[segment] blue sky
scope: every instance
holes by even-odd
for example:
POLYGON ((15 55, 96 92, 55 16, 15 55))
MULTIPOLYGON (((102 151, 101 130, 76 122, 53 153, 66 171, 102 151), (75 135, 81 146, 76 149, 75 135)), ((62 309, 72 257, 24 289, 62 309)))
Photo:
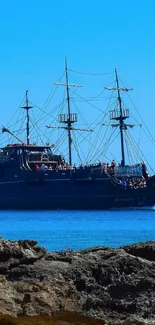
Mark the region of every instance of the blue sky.
MULTIPOLYGON (((5 124, 21 102, 26 89, 29 89, 32 101, 39 105, 43 104, 52 86, 52 82, 58 79, 64 68, 64 57, 66 56, 71 69, 79 71, 86 71, 94 73, 112 71, 116 66, 122 79, 134 89, 133 98, 141 114, 146 121, 152 133, 154 133, 155 109, 155 101, 154 97, 155 85, 155 25, 154 19, 155 5, 154 0, 142 1, 110 1, 98 0, 94 1, 82 0, 75 1, 67 0, 60 0, 56 1, 48 0, 40 1, 42 0, 7 0, 1 2, 0 21, 0 40, 1 44, 0 63, 0 80, 1 124, 5 124)), ((91 83, 90 92, 97 91, 96 85, 91 83)), ((152 154, 149 149, 145 152, 152 160, 152 154)), ((80 78, 78 75, 78 80, 80 83, 80 78)), ((145 148, 148 143, 144 143, 145 148)))

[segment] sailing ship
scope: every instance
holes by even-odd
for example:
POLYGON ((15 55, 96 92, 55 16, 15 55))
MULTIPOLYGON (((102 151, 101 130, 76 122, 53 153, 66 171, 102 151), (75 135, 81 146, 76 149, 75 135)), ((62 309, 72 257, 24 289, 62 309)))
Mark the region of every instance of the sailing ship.
MULTIPOLYGON (((128 92, 132 88, 120 87, 117 71, 115 70, 116 85, 112 88, 106 86, 106 90, 117 92, 117 108, 110 111, 111 127, 119 129, 121 150, 121 156, 120 163, 116 164, 114 158, 110 165, 104 159, 91 163, 75 165, 72 160, 72 132, 77 131, 92 132, 92 128, 84 129, 77 128, 73 126, 77 121, 77 114, 71 112, 70 87, 77 85, 69 84, 67 61, 65 61, 65 83, 56 83, 57 86, 62 85, 66 87, 67 113, 59 113, 59 120, 60 124, 58 128, 67 132, 68 152, 68 159, 65 158, 63 154, 56 153, 53 145, 46 143, 46 145, 40 145, 31 143, 30 134, 30 110, 32 107, 29 102, 28 97, 28 91, 26 91, 26 100, 23 108, 26 112, 26 143, 22 140, 12 131, 8 128, 3 126, 2 132, 9 135, 16 141, 0 148, 0 209, 97 209, 103 209, 135 207, 152 206, 155 204, 155 176, 150 176, 147 170, 147 166, 142 160, 134 165, 126 164, 124 144, 124 131, 133 126, 125 122, 130 117, 129 109, 124 108, 122 104, 121 92, 128 92)), ((53 129, 57 126, 47 125, 47 129, 53 129)))

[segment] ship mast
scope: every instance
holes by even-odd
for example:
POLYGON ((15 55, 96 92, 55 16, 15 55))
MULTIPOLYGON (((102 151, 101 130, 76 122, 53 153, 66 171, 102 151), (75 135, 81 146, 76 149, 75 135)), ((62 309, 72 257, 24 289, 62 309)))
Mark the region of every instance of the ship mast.
POLYGON ((122 156, 121 165, 124 166, 125 166, 125 160, 124 143, 124 137, 123 133, 124 125, 124 119, 122 107, 122 102, 120 94, 119 82, 116 68, 115 70, 116 80, 116 84, 118 96, 118 100, 120 113, 119 120, 120 121, 119 125, 120 129, 121 143, 121 150, 122 156))
POLYGON ((65 66, 66 82, 66 89, 67 99, 68 115, 67 124, 68 136, 68 140, 69 156, 69 164, 72 165, 72 152, 71 148, 72 144, 71 132, 71 128, 72 122, 71 122, 70 101, 69 91, 68 76, 67 60, 65 57, 65 66))
POLYGON ((113 88, 105 87, 106 90, 113 90, 117 91, 118 96, 117 98, 119 106, 119 110, 117 109, 111 111, 110 114, 110 119, 118 121, 118 123, 117 124, 113 124, 110 126, 114 127, 118 127, 120 128, 121 146, 121 165, 124 166, 125 166, 125 159, 124 140, 124 135, 123 131, 127 129, 129 127, 133 127, 133 125, 127 124, 124 123, 124 120, 128 118, 129 118, 129 109, 126 109, 122 107, 122 101, 120 93, 122 91, 127 92, 134 89, 130 88, 120 88, 119 83, 117 71, 115 68, 116 85, 117 86, 113 88))
POLYGON ((72 164, 72 142, 71 131, 82 131, 91 132, 94 130, 90 129, 77 128, 73 127, 73 125, 76 121, 77 123, 77 113, 71 113, 70 100, 69 87, 82 87, 82 85, 78 84, 69 84, 68 72, 67 61, 65 57, 65 76, 66 78, 65 83, 58 82, 54 82, 55 85, 60 86, 64 86, 66 87, 66 91, 67 109, 67 114, 62 114, 64 113, 59 114, 58 119, 59 123, 66 125, 64 126, 58 126, 46 125, 47 128, 58 129, 64 129, 67 131, 68 135, 68 149, 69 161, 70 167, 72 164))
POLYGON ((21 107, 24 108, 26 111, 26 136, 27 142, 26 142, 28 146, 30 143, 29 139, 30 129, 29 123, 30 119, 29 114, 29 109, 33 107, 31 106, 29 106, 28 95, 28 90, 26 90, 26 95, 25 106, 21 107))
MULTIPOLYGON (((73 123, 77 122, 77 114, 75 113, 71 113, 70 102, 69 87, 82 87, 82 85, 78 84, 69 84, 67 61, 66 57, 65 60, 65 75, 66 79, 65 83, 54 82, 55 85, 60 86, 64 86, 66 87, 67 105, 67 114, 59 114, 59 122, 67 125, 64 127, 57 127, 59 128, 66 129, 68 133, 68 144, 69 160, 69 164, 72 165, 72 145, 71 130, 81 130, 79 129, 73 128, 72 125, 73 123)), ((55 128, 55 126, 45 126, 48 128, 55 128)), ((83 131, 92 131, 90 130, 80 129, 83 131)))

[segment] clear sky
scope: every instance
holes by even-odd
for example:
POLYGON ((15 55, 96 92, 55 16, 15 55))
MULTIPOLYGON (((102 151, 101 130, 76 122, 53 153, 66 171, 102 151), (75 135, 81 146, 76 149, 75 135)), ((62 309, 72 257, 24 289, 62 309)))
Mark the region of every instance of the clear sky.
MULTIPOLYGON (((0 63, 0 82, 1 124, 5 124, 18 106, 24 94, 26 89, 29 89, 32 101, 39 105, 43 104, 52 86, 52 82, 58 79, 64 68, 64 57, 67 57, 70 68, 79 71, 85 71, 95 73, 112 71, 116 66, 122 79, 129 85, 134 88, 133 98, 141 114, 149 126, 151 132, 155 134, 154 130, 155 112, 155 22, 154 18, 155 8, 155 4, 154 0, 143 1, 135 0, 126 1, 122 0, 113 0, 109 1, 99 0, 94 1, 90 0, 67 1, 63 0, 6 0, 1 2, 0 19, 0 40, 1 44, 0 63)), ((90 91, 94 91, 95 85, 91 84, 90 91)), ((151 159, 153 152, 147 152, 151 159)), ((144 143, 145 148, 148 143, 144 143)))

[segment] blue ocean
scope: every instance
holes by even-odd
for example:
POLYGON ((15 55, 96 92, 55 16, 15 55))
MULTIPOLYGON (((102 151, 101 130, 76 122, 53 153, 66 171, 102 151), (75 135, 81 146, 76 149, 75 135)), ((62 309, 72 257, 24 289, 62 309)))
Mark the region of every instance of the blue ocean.
POLYGON ((116 247, 142 241, 155 240, 155 208, 144 208, 140 209, 119 210, 103 211, 34 211, 0 211, 0 234, 3 238, 12 240, 27 239, 33 239, 37 240, 39 245, 44 246, 49 251, 58 250, 58 251, 69 248, 72 248, 76 250, 100 245, 116 247))

